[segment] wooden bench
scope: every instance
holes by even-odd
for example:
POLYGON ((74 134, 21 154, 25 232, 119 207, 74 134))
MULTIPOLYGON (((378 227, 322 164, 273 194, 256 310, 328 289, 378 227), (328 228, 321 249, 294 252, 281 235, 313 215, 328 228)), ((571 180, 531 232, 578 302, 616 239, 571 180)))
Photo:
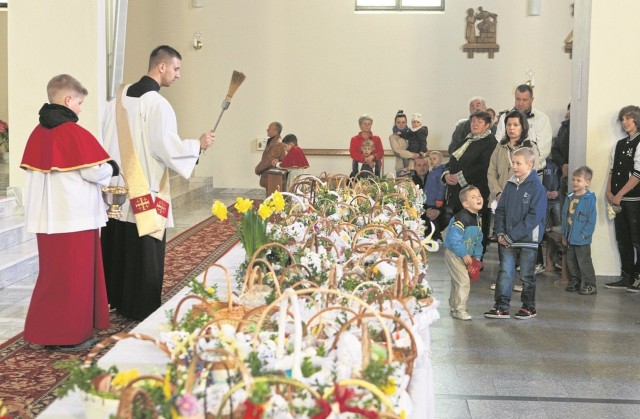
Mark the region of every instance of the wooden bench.
MULTIPOLYGON (((350 156, 350 152, 349 149, 329 149, 309 148, 311 149, 303 148, 305 155, 312 156, 350 156)), ((384 157, 394 157, 395 155, 392 150, 384 149, 384 157)), ((437 150, 442 153, 445 158, 449 157, 448 150, 437 150)), ((434 151, 433 149, 428 151, 434 151)))

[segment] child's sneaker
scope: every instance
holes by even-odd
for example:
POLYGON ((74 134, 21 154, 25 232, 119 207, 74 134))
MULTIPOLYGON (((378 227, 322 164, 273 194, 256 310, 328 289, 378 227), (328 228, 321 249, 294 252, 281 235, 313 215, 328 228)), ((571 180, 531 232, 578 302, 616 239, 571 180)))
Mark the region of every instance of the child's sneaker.
POLYGON ((535 309, 528 309, 524 307, 523 307, 513 316, 517 319, 523 320, 528 319, 535 317, 536 317, 537 313, 535 309))
POLYGON ((510 317, 509 310, 504 310, 493 308, 483 314, 485 318, 500 319, 509 319, 510 317))
POLYGON ((597 290, 595 285, 585 285, 585 286, 577 292, 582 295, 592 295, 597 294, 597 290))
POLYGON ((491 290, 495 290, 496 286, 496 283, 492 283, 490 287, 491 290))
POLYGON ((451 315, 452 317, 460 320, 470 320, 473 318, 464 310, 456 310, 451 313, 451 315))
POLYGON ((514 284, 513 287, 513 291, 516 292, 522 292, 523 290, 523 285, 518 284, 514 284))

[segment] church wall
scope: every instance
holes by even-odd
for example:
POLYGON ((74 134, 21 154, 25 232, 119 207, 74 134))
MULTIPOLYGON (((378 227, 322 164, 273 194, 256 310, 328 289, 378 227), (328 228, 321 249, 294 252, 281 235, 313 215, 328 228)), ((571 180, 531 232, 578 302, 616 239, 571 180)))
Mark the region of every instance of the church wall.
MULTIPOLYGON (((284 133, 296 133, 303 148, 348 148, 350 138, 358 131, 357 118, 364 113, 373 115, 373 130, 388 148, 388 137, 396 111, 421 112, 429 130, 429 148, 445 149, 456 121, 467 114, 469 96, 482 95, 497 111, 512 106, 514 86, 526 81, 525 70, 535 69, 535 105, 547 113, 556 133, 571 93, 571 61, 564 51, 564 41, 573 24, 570 12, 570 0, 544 2, 541 17, 526 16, 526 1, 512 2, 489 0, 480 3, 468 1, 447 1, 445 13, 375 14, 353 12, 353 2, 341 0, 306 1, 274 0, 267 2, 206 0, 204 8, 192 8, 189 1, 157 0, 130 1, 130 22, 136 22, 136 32, 128 35, 125 74, 132 81, 142 75, 150 49, 161 43, 170 43, 183 53, 182 79, 163 91, 176 108, 181 134, 186 137, 195 137, 211 126, 217 117, 234 69, 245 72, 247 79, 236 94, 218 129, 215 146, 201 161, 197 169, 197 175, 212 175, 214 187, 255 187, 258 181, 252 170, 262 154, 255 149, 254 139, 264 137, 268 122, 278 120, 284 124, 284 133), (470 60, 464 52, 466 8, 479 6, 498 15, 498 42, 500 49, 492 60, 484 53, 478 53, 470 60), (196 52, 190 45, 195 31, 201 32, 204 47, 196 52)), ((310 157, 311 171, 349 172, 350 165, 348 158, 310 157)), ((394 161, 387 157, 385 168, 391 171, 394 161)))
POLYGON ((104 1, 68 0, 55 1, 45 0, 21 0, 10 3, 8 14, 8 82, 10 87, 8 94, 11 138, 10 169, 10 186, 21 187, 25 178, 23 170, 18 169, 27 139, 38 122, 38 111, 47 100, 46 85, 54 75, 65 73, 75 76, 90 92, 82 107, 79 123, 97 136, 100 124, 100 103, 104 96, 104 30, 101 23, 104 13, 104 1))

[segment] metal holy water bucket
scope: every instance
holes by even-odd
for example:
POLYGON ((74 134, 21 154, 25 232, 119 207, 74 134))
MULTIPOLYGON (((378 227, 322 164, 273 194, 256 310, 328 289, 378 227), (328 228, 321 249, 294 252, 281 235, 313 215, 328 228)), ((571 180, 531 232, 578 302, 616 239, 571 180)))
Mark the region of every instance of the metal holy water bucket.
POLYGON ((101 189, 104 202, 110 207, 107 210, 107 214, 109 218, 119 219, 122 215, 121 207, 126 201, 128 192, 128 188, 126 186, 114 185, 107 186, 102 186, 101 189))

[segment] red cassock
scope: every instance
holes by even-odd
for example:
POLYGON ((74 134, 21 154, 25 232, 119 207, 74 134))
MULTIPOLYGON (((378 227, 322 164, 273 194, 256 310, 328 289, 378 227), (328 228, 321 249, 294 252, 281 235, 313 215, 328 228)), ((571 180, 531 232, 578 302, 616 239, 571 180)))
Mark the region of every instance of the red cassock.
POLYGON ((25 323, 24 339, 35 344, 46 345, 73 345, 81 343, 92 337, 94 333, 94 328, 106 329, 110 327, 109 314, 99 234, 97 229, 71 233, 47 234, 37 234, 40 269, 25 323))
POLYGON ((294 145, 286 155, 281 162, 280 165, 281 168, 308 168, 309 164, 304 153, 300 147, 294 145))
MULTIPOLYGON (((93 337, 94 328, 105 329, 110 328, 109 313, 103 267, 99 228, 87 230, 48 234, 36 232, 39 256, 39 272, 25 323, 24 340, 42 345, 76 345, 93 337)), ((56 176, 70 176, 72 171, 103 163, 110 158, 92 134, 73 122, 67 122, 50 129, 39 125, 32 133, 26 146, 21 165, 24 169, 44 173, 49 177, 51 172, 61 172, 56 176)), ((59 194, 60 199, 69 198, 69 191, 59 190, 51 192, 59 194)))

